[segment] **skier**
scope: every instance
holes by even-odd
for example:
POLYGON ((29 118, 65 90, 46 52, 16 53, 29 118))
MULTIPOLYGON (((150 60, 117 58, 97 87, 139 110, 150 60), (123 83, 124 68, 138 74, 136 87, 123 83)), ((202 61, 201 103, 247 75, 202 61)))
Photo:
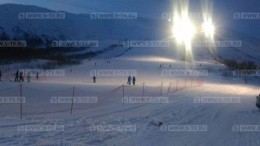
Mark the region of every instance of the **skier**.
POLYGON ((97 77, 93 76, 93 83, 96 83, 96 78, 97 77))
POLYGON ((18 80, 19 74, 19 70, 17 70, 17 72, 15 74, 15 82, 16 82, 20 81, 18 80))
POLYGON ((131 76, 129 75, 127 84, 128 83, 130 86, 131 84, 131 76))
POLYGON ((20 72, 19 75, 19 82, 23 81, 22 82, 24 81, 23 72, 20 72))
POLYGON ((260 93, 259 96, 256 97, 256 105, 260 110, 260 93))
POLYGON ((136 78, 134 76, 133 79, 133 85, 135 85, 136 78))
POLYGON ((0 72, 0 80, 1 82, 2 73, 1 69, 0 72))
POLYGON ((36 74, 36 78, 38 81, 39 77, 39 72, 37 72, 36 74))
POLYGON ((30 73, 28 73, 27 76, 28 83, 29 83, 31 78, 30 73))

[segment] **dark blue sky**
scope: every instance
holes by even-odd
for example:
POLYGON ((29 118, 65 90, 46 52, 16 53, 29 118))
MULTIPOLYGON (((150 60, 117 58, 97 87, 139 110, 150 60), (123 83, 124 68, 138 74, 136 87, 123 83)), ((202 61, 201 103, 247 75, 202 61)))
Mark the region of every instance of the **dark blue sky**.
MULTIPOLYGON (((163 4, 156 7, 160 10, 162 6, 165 7, 172 7, 168 4, 177 0, 0 0, 0 4, 11 3, 30 5, 34 5, 54 10, 61 10, 73 13, 87 13, 91 11, 99 11, 111 9, 124 9, 131 10, 136 10, 136 8, 147 9, 155 3, 158 4, 162 3, 163 4), (120 6, 117 8, 115 7, 118 5, 120 6)), ((190 4, 193 6, 197 7, 199 5, 203 2, 207 1, 210 3, 212 3, 214 8, 217 9, 227 12, 230 11, 230 12, 237 11, 260 11, 260 0, 190 0, 190 4)))
MULTIPOLYGON (((125 11, 136 12, 141 15, 148 16, 158 15, 155 17, 160 17, 161 12, 169 12, 173 7, 172 1, 173 2, 177 0, 0 0, 0 4, 12 3, 29 5, 33 5, 58 11, 60 10, 72 13, 89 13, 95 11, 115 11, 121 12, 125 11)), ((260 0, 190 0, 190 4, 194 13, 194 11, 201 12, 201 2, 205 2, 207 1, 212 4, 214 19, 216 21, 216 25, 221 26, 226 26, 230 28, 233 28, 259 38, 260 28, 260 19, 252 20, 234 20, 233 17, 235 12, 260 12, 260 0)))

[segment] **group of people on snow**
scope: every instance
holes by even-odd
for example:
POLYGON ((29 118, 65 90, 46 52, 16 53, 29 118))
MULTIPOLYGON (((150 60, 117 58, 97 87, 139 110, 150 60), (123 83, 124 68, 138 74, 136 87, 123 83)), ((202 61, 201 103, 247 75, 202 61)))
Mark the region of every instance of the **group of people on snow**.
MULTIPOLYGON (((26 76, 24 73, 24 72, 17 70, 15 74, 15 80, 13 81, 18 82, 24 82, 25 81, 25 77, 26 77, 28 84, 31 80, 31 74, 29 71, 26 76)), ((37 81, 39 78, 39 74, 37 71, 36 76, 37 81)))
MULTIPOLYGON (((130 85, 131 85, 131 82, 134 86, 136 82, 136 80, 135 75, 133 78, 129 75, 127 80, 127 84, 130 85)), ((92 79, 93 79, 93 83, 96 83, 96 76, 93 76, 92 79)))
MULTIPOLYGON (((24 80, 25 76, 24 73, 21 71, 17 70, 15 74, 15 82, 24 82, 25 78, 24 80)), ((31 78, 31 76, 29 72, 26 76, 28 82, 30 82, 31 78)))
MULTIPOLYGON (((159 67, 160 68, 164 68, 164 64, 160 64, 159 67)), ((170 68, 173 66, 170 64, 169 67, 170 68)))
POLYGON ((127 84, 130 85, 131 85, 131 81, 132 82, 134 86, 136 81, 135 75, 133 78, 129 75, 128 77, 128 81, 127 84))

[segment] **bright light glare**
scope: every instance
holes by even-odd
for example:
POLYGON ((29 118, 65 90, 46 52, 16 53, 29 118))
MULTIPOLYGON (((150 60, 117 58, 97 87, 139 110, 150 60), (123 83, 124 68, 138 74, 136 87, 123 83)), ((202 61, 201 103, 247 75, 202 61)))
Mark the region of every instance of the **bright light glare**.
POLYGON ((215 28, 211 20, 212 19, 208 19, 207 21, 206 19, 202 25, 203 32, 205 33, 205 37, 208 38, 213 39, 214 38, 215 28))
POLYGON ((187 15, 182 16, 176 15, 174 19, 174 23, 173 27, 172 32, 174 36, 179 43, 184 43, 186 47, 190 47, 191 43, 191 42, 196 31, 196 30, 193 24, 187 15))

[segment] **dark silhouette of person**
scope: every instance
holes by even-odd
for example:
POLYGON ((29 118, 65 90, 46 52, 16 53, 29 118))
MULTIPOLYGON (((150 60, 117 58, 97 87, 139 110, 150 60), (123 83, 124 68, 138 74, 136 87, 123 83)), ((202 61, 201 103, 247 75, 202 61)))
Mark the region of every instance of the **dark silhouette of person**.
POLYGON ((259 96, 256 97, 256 105, 260 110, 260 93, 259 96))
POLYGON ((20 81, 18 80, 19 76, 19 70, 17 70, 17 72, 15 74, 15 82, 16 82, 20 81))
POLYGON ((93 76, 93 83, 96 83, 96 78, 97 77, 93 76))
POLYGON ((133 77, 133 85, 135 85, 136 79, 137 78, 133 77))
POLYGON ((27 78, 28 84, 30 82, 31 78, 31 77, 30 73, 27 74, 27 78))
POLYGON ((132 81, 130 74, 128 77, 128 82, 127 82, 130 86, 131 84, 131 79, 132 81))
POLYGON ((39 72, 37 72, 36 74, 36 78, 38 81, 39 77, 39 72))
POLYGON ((21 82, 22 81, 23 83, 24 79, 23 77, 23 73, 22 70, 19 74, 19 81, 21 82))

